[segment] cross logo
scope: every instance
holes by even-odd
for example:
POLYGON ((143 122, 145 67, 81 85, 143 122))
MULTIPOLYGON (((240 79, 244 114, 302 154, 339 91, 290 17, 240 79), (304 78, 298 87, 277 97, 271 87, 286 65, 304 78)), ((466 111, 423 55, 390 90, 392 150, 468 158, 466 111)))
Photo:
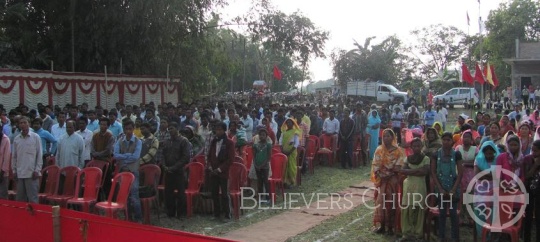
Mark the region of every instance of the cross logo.
POLYGON ((491 232, 500 232, 504 229, 514 225, 522 218, 525 212, 525 208, 529 201, 529 196, 524 185, 518 175, 508 170, 504 169, 499 165, 494 165, 491 169, 487 169, 474 176, 463 195, 463 203, 467 208, 469 215, 473 218, 476 223, 490 228, 491 232), (491 175, 491 180, 482 178, 487 175, 491 175), (515 211, 516 207, 520 210, 515 211), (508 179, 501 179, 504 177, 508 179))

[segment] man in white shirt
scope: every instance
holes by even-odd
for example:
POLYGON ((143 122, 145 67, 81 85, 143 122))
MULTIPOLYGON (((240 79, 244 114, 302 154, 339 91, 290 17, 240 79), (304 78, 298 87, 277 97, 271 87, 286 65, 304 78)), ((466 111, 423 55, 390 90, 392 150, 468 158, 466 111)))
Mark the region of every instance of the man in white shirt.
POLYGON ((82 117, 78 119, 77 124, 78 129, 75 133, 79 135, 83 138, 84 144, 83 161, 84 159, 85 164, 92 159, 90 155, 92 142, 93 132, 87 129, 87 124, 88 120, 86 118, 82 117))
POLYGON ((66 115, 64 112, 60 112, 57 118, 58 123, 53 125, 51 129, 51 134, 56 138, 54 139, 59 140, 65 133, 66 135, 66 124, 65 126, 66 115))
POLYGON ((539 85, 535 91, 534 90, 535 104, 540 104, 540 87, 539 85))
POLYGON ((59 139, 56 157, 56 162, 59 167, 62 168, 69 166, 76 166, 80 168, 84 168, 84 163, 83 156, 85 145, 83 140, 81 136, 75 133, 75 121, 71 120, 66 123, 66 133, 59 139))
POLYGON ((447 120, 448 112, 446 108, 444 106, 438 105, 436 108, 437 114, 435 117, 435 122, 438 122, 442 123, 443 129, 444 131, 446 126, 447 120))
POLYGON ((242 116, 240 119, 241 122, 242 120, 243 126, 246 130, 246 140, 247 142, 251 142, 253 131, 253 120, 249 115, 249 110, 246 108, 245 107, 242 111, 242 116))

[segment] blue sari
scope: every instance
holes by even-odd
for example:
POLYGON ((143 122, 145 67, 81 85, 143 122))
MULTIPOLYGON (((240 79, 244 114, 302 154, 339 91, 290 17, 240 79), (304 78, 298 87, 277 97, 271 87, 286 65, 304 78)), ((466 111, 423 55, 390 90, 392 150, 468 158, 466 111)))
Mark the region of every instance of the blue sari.
POLYGON ((368 121, 366 129, 366 133, 370 134, 369 152, 369 156, 368 160, 372 160, 374 156, 375 150, 377 149, 379 140, 379 135, 381 120, 376 110, 371 110, 369 114, 368 115, 368 121), (372 113, 372 112, 376 112, 376 116, 374 117, 372 113), (377 129, 372 127, 377 126, 377 129))
MULTIPOLYGON (((475 159, 475 165, 480 172, 485 170, 489 170, 493 171, 495 167, 496 163, 496 158, 500 155, 499 150, 496 144, 492 141, 485 141, 482 145, 475 159), (493 161, 488 161, 485 157, 483 150, 486 146, 491 146, 495 151, 495 153, 493 161)), ((492 195, 493 182, 489 181, 487 182, 477 181, 473 191, 475 195, 492 195)), ((491 202, 483 202, 475 200, 473 209, 475 216, 484 222, 491 220, 491 215, 489 219, 484 215, 480 213, 480 211, 474 208, 478 207, 479 209, 483 209, 487 207, 492 208, 493 206, 491 202)), ((479 225, 477 222, 476 227, 477 235, 481 235, 483 223, 479 225)), ((462 189, 466 190, 467 188, 462 189)))

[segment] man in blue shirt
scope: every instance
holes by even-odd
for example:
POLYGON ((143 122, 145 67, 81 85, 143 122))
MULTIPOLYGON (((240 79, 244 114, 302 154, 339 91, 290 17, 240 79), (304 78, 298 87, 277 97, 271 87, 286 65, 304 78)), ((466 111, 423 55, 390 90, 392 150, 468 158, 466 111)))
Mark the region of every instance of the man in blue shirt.
POLYGON ((117 118, 117 114, 114 112, 110 112, 109 115, 110 125, 108 129, 109 130, 110 130, 115 138, 116 139, 118 139, 120 134, 124 133, 123 132, 123 129, 121 124, 116 120, 117 118))
POLYGON ((427 105, 427 109, 424 114, 424 120, 426 127, 432 127, 435 121, 435 118, 437 114, 433 109, 432 111, 432 106, 433 105, 429 104, 427 105))
POLYGON ((57 146, 57 139, 51 134, 46 130, 45 131, 42 127, 42 119, 40 118, 35 118, 32 122, 32 126, 33 132, 35 132, 39 136, 41 140, 42 150, 43 154, 53 154, 56 152, 57 146))
POLYGON ((124 124, 124 136, 115 143, 114 150, 114 157, 116 160, 120 172, 131 172, 135 177, 135 179, 130 190, 129 200, 130 206, 135 211, 131 211, 128 213, 134 215, 134 221, 138 222, 142 222, 142 214, 139 193, 139 160, 142 147, 142 142, 133 135, 134 128, 134 124, 131 120, 127 120, 124 124))

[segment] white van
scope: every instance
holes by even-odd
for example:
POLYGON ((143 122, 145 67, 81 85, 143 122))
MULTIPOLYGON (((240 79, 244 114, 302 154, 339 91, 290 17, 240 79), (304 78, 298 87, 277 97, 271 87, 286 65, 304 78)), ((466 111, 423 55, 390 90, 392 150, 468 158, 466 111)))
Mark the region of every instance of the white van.
POLYGON ((368 100, 382 102, 390 102, 396 99, 404 103, 408 101, 408 97, 406 92, 402 92, 392 85, 387 84, 377 81, 378 82, 368 81, 353 81, 347 83, 347 96, 355 96, 364 98, 368 100))
POLYGON ((479 101, 479 95, 475 88, 468 88, 462 87, 460 88, 453 88, 442 94, 434 96, 433 101, 435 104, 438 100, 442 100, 445 101, 448 105, 462 104, 466 101, 470 101, 471 97, 474 101, 474 103, 478 103, 479 101))

